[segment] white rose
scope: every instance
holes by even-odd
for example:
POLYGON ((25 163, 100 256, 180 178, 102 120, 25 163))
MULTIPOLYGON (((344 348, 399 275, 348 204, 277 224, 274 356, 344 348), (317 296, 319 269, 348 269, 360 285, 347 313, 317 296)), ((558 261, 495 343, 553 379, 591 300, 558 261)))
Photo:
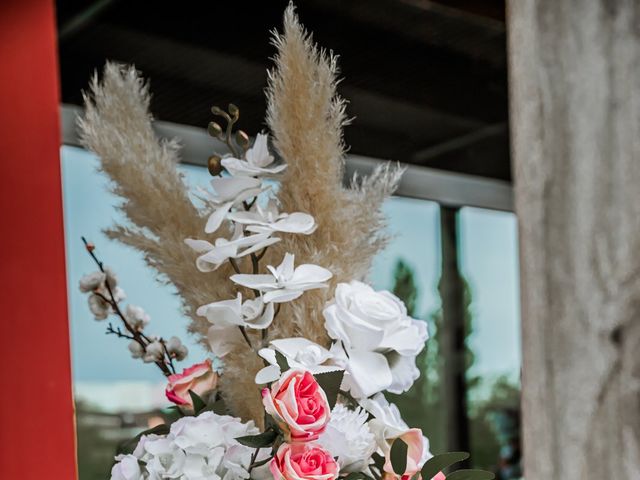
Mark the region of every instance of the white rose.
POLYGON ((325 326, 331 338, 337 341, 331 352, 348 373, 345 377, 345 385, 355 397, 367 397, 383 390, 388 390, 393 393, 401 393, 409 389, 420 373, 415 364, 415 357, 422 349, 428 337, 425 322, 408 317, 405 305, 399 298, 387 291, 376 291, 368 285, 357 281, 337 284, 334 301, 324 309, 325 326))

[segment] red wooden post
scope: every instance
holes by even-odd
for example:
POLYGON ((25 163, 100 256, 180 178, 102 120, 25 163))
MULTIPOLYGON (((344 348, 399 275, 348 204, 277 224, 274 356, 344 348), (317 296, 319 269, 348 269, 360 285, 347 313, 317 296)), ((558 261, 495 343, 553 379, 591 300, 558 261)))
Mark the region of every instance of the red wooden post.
POLYGON ((59 97, 54 6, 53 0, 4 0, 0 6, 0 189, 0 219, 2 226, 0 237, 0 363, 3 380, 0 400, 0 477, 29 479, 76 479, 74 427, 67 306, 60 168, 59 97))

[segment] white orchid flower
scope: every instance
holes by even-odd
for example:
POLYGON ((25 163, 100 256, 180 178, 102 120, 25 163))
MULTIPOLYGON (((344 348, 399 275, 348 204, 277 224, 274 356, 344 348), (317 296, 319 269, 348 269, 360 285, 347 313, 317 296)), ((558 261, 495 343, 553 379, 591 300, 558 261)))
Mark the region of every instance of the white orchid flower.
POLYGON ((205 233, 213 233, 218 229, 227 216, 233 206, 238 205, 245 201, 258 195, 269 187, 263 185, 260 179, 249 177, 216 177, 211 180, 211 185, 214 191, 213 195, 207 192, 207 198, 216 208, 209 216, 205 226, 205 233))
POLYGON ((221 358, 233 350, 233 344, 241 339, 240 332, 237 327, 243 327, 262 330, 269 327, 274 317, 274 305, 270 303, 265 305, 261 297, 242 301, 242 294, 238 293, 235 299, 219 301, 204 305, 198 308, 196 313, 207 318, 212 325, 208 331, 208 338, 212 351, 221 358))
POLYGON ((204 305, 198 308, 196 313, 201 316, 206 317, 208 321, 215 325, 224 326, 241 326, 254 329, 267 329, 273 320, 274 314, 274 306, 270 303, 265 305, 261 297, 253 299, 248 299, 243 302, 241 293, 238 293, 235 299, 219 301, 204 305))
POLYGON ((286 168, 285 164, 269 167, 274 161, 274 157, 269 153, 268 146, 268 135, 264 134, 257 134, 256 138, 252 147, 248 149, 245 155, 246 160, 230 157, 222 158, 222 164, 231 175, 238 176, 246 176, 251 177, 256 176, 273 175, 281 172, 286 168))
POLYGON ((305 338, 299 337, 273 340, 270 343, 271 348, 263 348, 257 353, 270 364, 261 370, 256 374, 255 381, 258 384, 264 384, 272 382, 280 378, 282 372, 277 362, 276 355, 276 350, 285 356, 290 367, 294 369, 301 369, 309 371, 313 374, 341 370, 341 368, 334 365, 323 365, 332 358, 332 354, 325 348, 305 338))
POLYGON ((230 277, 232 281, 238 284, 264 293, 263 298, 266 303, 274 302, 279 303, 291 301, 301 296, 304 291, 314 289, 327 287, 326 282, 333 276, 330 271, 320 266, 309 264, 303 264, 294 269, 294 254, 287 253, 279 267, 267 266, 271 274, 237 274, 230 277))
POLYGON ((250 232, 257 233, 280 232, 289 233, 312 234, 317 228, 314 217, 308 214, 300 212, 289 213, 279 213, 275 199, 270 199, 265 208, 258 204, 250 211, 239 211, 228 213, 227 218, 235 222, 246 226, 246 230, 250 232))
POLYGON ((239 258, 261 250, 281 240, 276 237, 270 237, 271 233, 263 233, 246 236, 242 236, 242 227, 238 225, 230 241, 224 238, 217 238, 212 245, 209 241, 188 238, 183 241, 196 252, 203 254, 196 259, 196 265, 199 270, 203 272, 208 272, 216 270, 221 265, 230 258, 239 258))

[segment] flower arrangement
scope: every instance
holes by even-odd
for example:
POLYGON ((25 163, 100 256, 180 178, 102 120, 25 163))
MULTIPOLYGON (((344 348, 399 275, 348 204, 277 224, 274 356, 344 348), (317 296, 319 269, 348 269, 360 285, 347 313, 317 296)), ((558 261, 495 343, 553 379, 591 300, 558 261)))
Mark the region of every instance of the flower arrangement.
MULTIPOLYGON (((116 317, 119 326, 108 325, 107 333, 128 340, 130 356, 158 367, 167 380, 166 394, 177 420, 142 433, 126 445, 116 459, 111 475, 112 480, 184 479, 367 480, 445 479, 443 470, 469 457, 461 452, 433 455, 421 430, 409 427, 383 392, 405 393, 420 375, 414 361, 428 338, 426 323, 409 317, 402 301, 388 291, 376 291, 364 281, 373 255, 385 246, 384 219, 379 206, 394 191, 402 170, 383 165, 368 178, 355 178, 349 188, 342 185, 344 151, 342 128, 347 122, 344 102, 336 93, 337 60, 317 48, 299 23, 291 4, 285 13, 283 34, 275 34, 276 66, 269 74, 267 121, 271 134, 259 133, 253 138, 236 128, 241 112, 233 103, 225 110, 214 106, 211 112, 222 120, 209 123, 209 134, 225 144, 228 151, 208 158, 212 191, 197 191, 195 203, 176 169, 178 145, 157 140, 150 125, 148 88, 133 69, 107 63, 102 81, 94 79, 80 126, 84 144, 99 155, 102 169, 111 179, 129 223, 109 230, 108 235, 140 250, 162 279, 173 284, 191 321, 189 331, 207 345, 222 367, 215 370, 210 358, 179 371, 175 363, 185 360, 189 352, 177 336, 166 339, 148 333, 150 318, 141 307, 123 304, 126 297, 113 270, 103 265, 90 241, 84 244, 99 270, 82 278, 79 289, 88 295, 89 308, 97 321, 116 317)), ((493 479, 492 473, 475 470, 460 470, 445 477, 454 480, 493 479)))

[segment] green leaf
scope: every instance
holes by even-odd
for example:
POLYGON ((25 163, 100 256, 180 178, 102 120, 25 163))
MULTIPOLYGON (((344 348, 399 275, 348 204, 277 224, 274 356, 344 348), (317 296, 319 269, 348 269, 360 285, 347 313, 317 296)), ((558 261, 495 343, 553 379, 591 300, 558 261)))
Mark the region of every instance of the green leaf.
POLYGON ((492 480, 496 477, 493 473, 487 471, 479 470, 470 470, 462 469, 447 475, 447 480, 492 480))
POLYGON ((261 434, 250 436, 246 436, 235 438, 241 444, 253 448, 262 448, 267 447, 272 445, 278 436, 278 432, 271 430, 267 430, 261 434))
POLYGON ((206 404, 202 398, 192 390, 189 390, 189 394, 191 398, 194 410, 195 415, 198 415, 200 412, 206 408, 206 404))
POLYGON ((450 452, 447 453, 436 455, 428 460, 423 467, 421 473, 424 480, 431 479, 441 471, 454 464, 460 462, 469 458, 469 454, 466 452, 450 452))
POLYGON ((290 367, 286 358, 282 353, 277 350, 275 350, 275 354, 277 363, 282 373, 283 373, 291 368, 290 367))
POLYGON ((131 439, 123 442, 118 445, 117 450, 117 454, 131 454, 139 442, 142 436, 153 434, 160 435, 167 435, 170 430, 170 426, 166 424, 162 424, 155 427, 146 430, 140 433, 131 439))
POLYGON ((337 370, 328 372, 315 374, 314 376, 316 380, 325 393, 331 410, 335 406, 344 374, 344 370, 337 370))
POLYGON ((396 474, 402 476, 406 470, 407 462, 408 446, 402 439, 398 438, 392 443, 391 449, 390 458, 393 470, 396 474))
POLYGON ((373 453, 372 457, 371 457, 374 462, 375 467, 381 472, 383 471, 384 464, 385 462, 385 458, 379 454, 377 453, 373 453))

